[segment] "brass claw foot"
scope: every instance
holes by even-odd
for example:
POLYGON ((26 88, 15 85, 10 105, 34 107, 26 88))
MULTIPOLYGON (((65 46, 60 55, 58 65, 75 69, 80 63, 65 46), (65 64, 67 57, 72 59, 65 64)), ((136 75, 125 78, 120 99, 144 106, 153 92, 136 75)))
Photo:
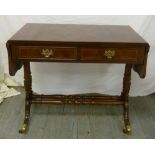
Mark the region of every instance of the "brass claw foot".
POLYGON ((27 133, 28 129, 28 124, 24 123, 22 126, 22 127, 19 131, 19 133, 27 133))
POLYGON ((124 130, 123 128, 123 132, 126 134, 131 135, 131 132, 132 130, 130 125, 126 125, 125 128, 124 130))

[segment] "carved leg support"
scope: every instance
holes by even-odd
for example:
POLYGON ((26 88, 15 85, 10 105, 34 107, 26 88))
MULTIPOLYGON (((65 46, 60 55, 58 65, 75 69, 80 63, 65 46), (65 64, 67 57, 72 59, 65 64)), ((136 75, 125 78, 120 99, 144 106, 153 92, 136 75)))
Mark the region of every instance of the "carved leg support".
POLYGON ((124 127, 123 132, 127 134, 131 134, 131 128, 129 118, 129 110, 128 99, 129 93, 131 82, 131 74, 132 64, 126 64, 125 69, 124 77, 123 82, 123 89, 121 97, 122 95, 122 99, 124 103, 123 105, 124 119, 125 129, 124 127))
POLYGON ((32 84, 32 80, 30 68, 30 62, 25 62, 24 65, 24 79, 25 93, 26 97, 25 98, 25 115, 24 122, 21 129, 20 128, 19 133, 26 133, 28 130, 29 124, 30 114, 31 100, 32 94, 32 90, 31 86, 32 84))

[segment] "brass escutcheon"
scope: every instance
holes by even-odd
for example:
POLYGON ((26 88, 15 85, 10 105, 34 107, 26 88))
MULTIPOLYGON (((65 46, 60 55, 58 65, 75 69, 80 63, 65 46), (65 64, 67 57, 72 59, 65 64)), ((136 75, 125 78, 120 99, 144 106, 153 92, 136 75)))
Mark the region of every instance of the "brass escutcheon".
POLYGON ((108 59, 112 59, 115 55, 115 50, 107 49, 109 50, 105 50, 105 54, 104 54, 107 58, 108 59))
POLYGON ((42 49, 41 55, 42 55, 46 58, 48 58, 54 54, 52 49, 42 49))

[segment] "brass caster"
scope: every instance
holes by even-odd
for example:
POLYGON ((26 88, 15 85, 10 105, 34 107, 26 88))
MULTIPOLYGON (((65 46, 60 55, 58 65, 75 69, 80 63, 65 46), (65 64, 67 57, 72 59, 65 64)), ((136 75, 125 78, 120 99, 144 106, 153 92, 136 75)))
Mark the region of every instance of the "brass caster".
POLYGON ((22 126, 22 127, 19 131, 19 133, 27 133, 28 128, 28 124, 24 123, 22 126))
POLYGON ((131 135, 132 130, 130 125, 128 125, 124 128, 126 129, 123 129, 123 132, 126 134, 131 135))

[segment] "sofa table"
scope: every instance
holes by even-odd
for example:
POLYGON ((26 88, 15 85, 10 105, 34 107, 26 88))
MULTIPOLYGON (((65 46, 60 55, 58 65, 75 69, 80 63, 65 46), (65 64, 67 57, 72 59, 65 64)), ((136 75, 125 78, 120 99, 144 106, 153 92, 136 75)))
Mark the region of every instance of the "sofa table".
POLYGON ((63 24, 40 24, 28 23, 21 28, 12 38, 7 41, 6 45, 8 50, 9 66, 9 72, 11 76, 14 76, 17 71, 24 65, 24 83, 26 96, 25 99, 25 115, 24 122, 21 129, 18 131, 21 133, 25 133, 28 131, 30 115, 30 110, 31 104, 99 104, 123 105, 124 127, 123 132, 130 135, 131 129, 129 118, 129 110, 128 99, 131 81, 131 73, 132 69, 139 74, 140 78, 144 78, 146 74, 147 56, 149 49, 149 44, 133 30, 130 26, 108 25, 85 25, 63 24), (120 96, 87 95, 45 95, 37 94, 33 93, 31 86, 32 84, 32 80, 30 68, 30 62, 42 62, 75 63, 104 63, 125 64, 125 71, 123 81, 123 88, 122 92, 120 96))

